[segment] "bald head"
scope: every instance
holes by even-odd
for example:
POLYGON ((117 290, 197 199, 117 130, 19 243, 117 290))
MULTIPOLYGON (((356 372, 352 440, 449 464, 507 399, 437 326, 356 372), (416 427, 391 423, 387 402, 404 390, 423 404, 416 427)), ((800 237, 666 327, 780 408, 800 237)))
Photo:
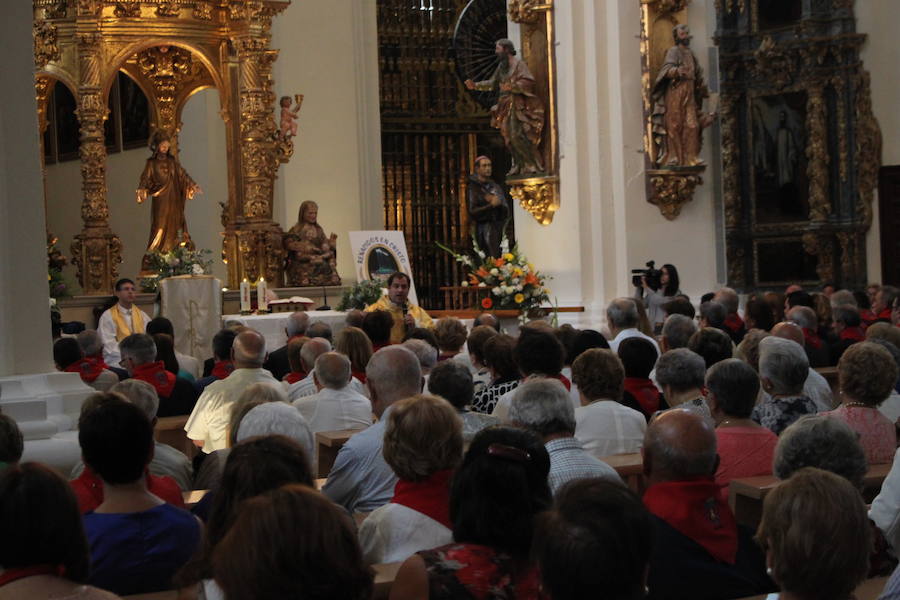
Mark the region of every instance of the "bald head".
POLYGON ((802 346, 804 346, 805 342, 804 336, 801 328, 794 323, 782 322, 775 325, 771 331, 773 336, 793 341, 802 346))
POLYGON ((326 339, 317 337, 311 339, 304 344, 300 353, 301 360, 304 370, 309 371, 313 370, 317 359, 323 354, 332 350, 330 342, 326 339))
POLYGON ((250 329, 245 329, 235 337, 232 347, 232 358, 235 368, 260 368, 264 362, 266 357, 266 347, 265 338, 257 331, 250 329))
POLYGON ((288 317, 288 321, 285 330, 288 338, 303 335, 306 333, 309 321, 309 316, 306 312, 298 311, 293 313, 288 317))
POLYGON ((665 412, 651 422, 645 434, 643 446, 643 469, 651 484, 668 481, 678 481, 700 476, 714 476, 718 461, 715 430, 711 424, 697 413, 683 409, 672 409, 665 412))
POLYGON ((351 364, 349 359, 344 355, 334 352, 325 352, 318 357, 315 362, 315 379, 322 387, 332 389, 342 389, 348 385, 351 377, 351 364))
POLYGON ((366 368, 367 385, 372 396, 374 411, 379 417, 387 407, 399 400, 419 394, 422 388, 422 373, 419 360, 413 352, 399 344, 381 349, 372 356, 366 368))

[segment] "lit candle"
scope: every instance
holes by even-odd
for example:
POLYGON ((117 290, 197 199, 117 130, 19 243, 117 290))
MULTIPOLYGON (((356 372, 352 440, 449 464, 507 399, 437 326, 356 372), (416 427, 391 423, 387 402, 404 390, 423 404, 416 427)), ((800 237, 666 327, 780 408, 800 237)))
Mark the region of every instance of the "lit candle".
POLYGON ((240 284, 240 310, 242 314, 251 312, 251 291, 250 284, 247 278, 244 278, 240 284))
POLYGON ((266 296, 267 290, 265 278, 261 277, 260 278, 257 284, 257 296, 258 312, 265 312, 268 310, 267 305, 267 300, 266 296))

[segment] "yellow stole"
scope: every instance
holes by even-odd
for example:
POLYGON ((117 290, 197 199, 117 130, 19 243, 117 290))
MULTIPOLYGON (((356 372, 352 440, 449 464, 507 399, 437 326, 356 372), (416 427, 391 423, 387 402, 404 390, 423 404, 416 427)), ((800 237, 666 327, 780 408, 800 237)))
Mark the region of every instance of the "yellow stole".
POLYGON ((118 302, 111 310, 112 318, 116 326, 116 340, 121 341, 126 337, 136 332, 144 332, 144 327, 143 318, 140 310, 133 304, 132 311, 132 328, 128 327, 119 309, 118 302))

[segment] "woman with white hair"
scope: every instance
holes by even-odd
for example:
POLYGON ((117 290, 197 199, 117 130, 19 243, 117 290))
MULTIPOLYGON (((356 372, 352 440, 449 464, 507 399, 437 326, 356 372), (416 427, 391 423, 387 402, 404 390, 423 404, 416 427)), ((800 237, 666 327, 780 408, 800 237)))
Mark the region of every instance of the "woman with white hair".
POLYGON ((815 414, 817 410, 815 403, 802 393, 809 371, 809 363, 804 349, 797 342, 777 337, 767 337, 759 342, 759 366, 761 387, 769 395, 761 403, 754 407, 751 418, 777 435, 801 417, 808 414, 815 414))

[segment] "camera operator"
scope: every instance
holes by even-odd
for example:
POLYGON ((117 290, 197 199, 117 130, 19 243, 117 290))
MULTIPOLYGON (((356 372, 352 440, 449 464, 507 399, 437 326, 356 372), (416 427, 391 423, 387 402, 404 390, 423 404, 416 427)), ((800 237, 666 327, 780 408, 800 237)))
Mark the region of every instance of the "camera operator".
POLYGON ((679 289, 679 277, 676 267, 671 264, 664 264, 659 271, 654 273, 652 265, 648 263, 649 268, 640 276, 641 287, 636 287, 635 298, 643 301, 654 333, 660 332, 666 316, 663 305, 682 293, 679 289), (655 279, 654 275, 658 276, 658 284, 654 290, 655 279))

